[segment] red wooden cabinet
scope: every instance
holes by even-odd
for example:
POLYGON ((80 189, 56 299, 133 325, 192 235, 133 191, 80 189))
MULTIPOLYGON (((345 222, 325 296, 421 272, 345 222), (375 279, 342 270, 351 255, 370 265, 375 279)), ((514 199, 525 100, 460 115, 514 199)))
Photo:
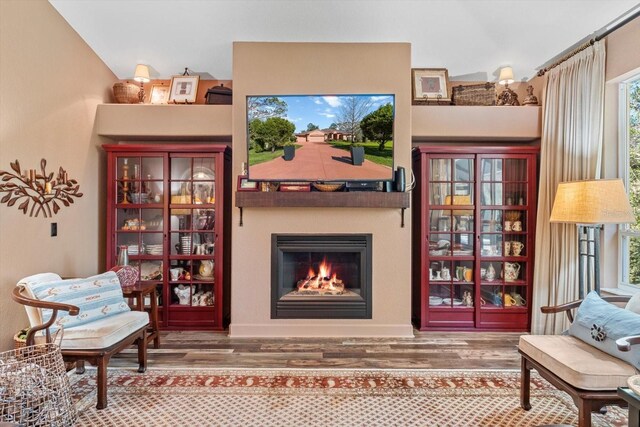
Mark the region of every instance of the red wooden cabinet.
POLYGON ((230 207, 226 201, 230 193, 230 150, 226 145, 198 144, 107 144, 102 146, 107 153, 107 268, 117 265, 120 249, 126 247, 130 264, 140 270, 140 281, 156 284, 159 301, 158 315, 160 327, 164 329, 203 329, 220 330, 224 328, 223 321, 228 312, 229 231, 230 207))
POLYGON ((494 146, 482 147, 425 145, 414 149, 414 171, 417 185, 413 193, 413 316, 415 324, 421 330, 454 329, 467 329, 526 331, 530 329, 530 303, 532 294, 536 212, 537 164, 538 147, 532 146, 494 146))

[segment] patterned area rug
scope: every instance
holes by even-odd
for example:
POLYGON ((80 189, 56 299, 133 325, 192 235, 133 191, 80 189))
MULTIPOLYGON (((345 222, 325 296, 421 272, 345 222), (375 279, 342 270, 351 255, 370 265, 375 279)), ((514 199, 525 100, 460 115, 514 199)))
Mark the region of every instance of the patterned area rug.
MULTIPOLYGON (((100 411, 95 410, 96 399, 95 370, 89 370, 83 375, 70 374, 70 378, 79 414, 79 426, 212 426, 466 426, 534 426, 552 424, 577 425, 577 411, 570 398, 536 375, 532 373, 531 411, 523 411, 519 405, 519 372, 511 371, 450 370, 236 370, 222 369, 166 370, 153 368, 140 375, 135 370, 109 369, 108 408, 100 411)), ((612 406, 606 416, 593 415, 594 426, 626 426, 626 410, 612 406)))

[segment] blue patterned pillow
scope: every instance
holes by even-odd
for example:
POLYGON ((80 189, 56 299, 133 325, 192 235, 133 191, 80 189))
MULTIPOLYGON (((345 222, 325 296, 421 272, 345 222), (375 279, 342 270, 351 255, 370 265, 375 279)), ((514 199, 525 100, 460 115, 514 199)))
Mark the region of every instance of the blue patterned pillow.
POLYGON ((640 315, 616 306, 603 300, 596 292, 592 290, 578 308, 575 319, 569 330, 569 334, 613 356, 629 363, 640 369, 640 346, 633 346, 629 352, 622 352, 618 350, 615 341, 620 338, 640 334, 640 315))
MULTIPOLYGON (((33 294, 38 300, 71 304, 80 307, 79 315, 73 316, 59 312, 56 322, 49 328, 52 332, 64 327, 69 328, 81 325, 122 312, 131 311, 123 297, 121 285, 115 272, 110 272, 105 273, 87 278, 60 280, 32 284, 30 287, 33 294)), ((42 313, 43 322, 47 322, 51 318, 52 310, 43 308, 42 313)))

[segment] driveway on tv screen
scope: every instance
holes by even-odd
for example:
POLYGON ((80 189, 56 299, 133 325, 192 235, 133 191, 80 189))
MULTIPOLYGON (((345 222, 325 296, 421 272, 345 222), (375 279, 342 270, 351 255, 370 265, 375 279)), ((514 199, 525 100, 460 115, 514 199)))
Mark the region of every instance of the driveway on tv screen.
POLYGON ((281 180, 285 179, 305 181, 340 180, 380 180, 391 176, 391 168, 365 159, 362 165, 356 166, 352 164, 349 152, 342 149, 336 148, 327 142, 298 141, 295 156, 292 161, 285 161, 283 157, 278 157, 272 160, 250 166, 252 179, 261 180, 281 180))

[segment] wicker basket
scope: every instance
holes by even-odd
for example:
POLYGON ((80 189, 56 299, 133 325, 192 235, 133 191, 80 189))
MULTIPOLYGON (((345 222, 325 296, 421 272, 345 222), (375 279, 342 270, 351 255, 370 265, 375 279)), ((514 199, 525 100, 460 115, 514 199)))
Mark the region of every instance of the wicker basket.
POLYGON ((114 84, 113 89, 115 99, 117 103, 127 103, 132 104, 140 102, 139 97, 140 87, 134 84, 130 83, 125 83, 119 82, 114 84))
POLYGON ((0 353, 0 423, 4 422, 27 426, 70 426, 75 424, 77 417, 70 390, 69 380, 66 374, 65 367, 59 347, 54 344, 45 344, 25 347, 0 353))
POLYGON ((313 187, 322 192, 334 192, 339 190, 345 184, 341 183, 312 183, 313 187))
POLYGON ((456 105, 475 106, 492 106, 496 105, 496 94, 495 83, 490 83, 488 82, 483 84, 465 85, 454 86, 452 91, 453 93, 453 103, 456 105))
POLYGON ((22 330, 18 332, 13 336, 14 345, 14 349, 17 350, 26 346, 26 338, 19 338, 19 334, 20 335, 25 331, 23 330, 22 330))

